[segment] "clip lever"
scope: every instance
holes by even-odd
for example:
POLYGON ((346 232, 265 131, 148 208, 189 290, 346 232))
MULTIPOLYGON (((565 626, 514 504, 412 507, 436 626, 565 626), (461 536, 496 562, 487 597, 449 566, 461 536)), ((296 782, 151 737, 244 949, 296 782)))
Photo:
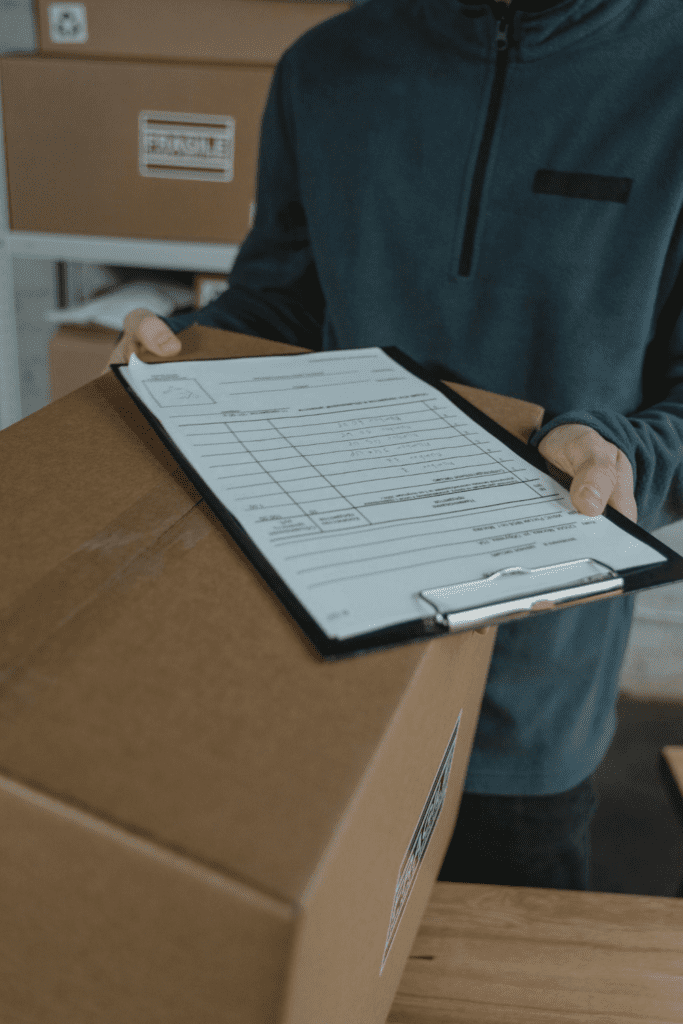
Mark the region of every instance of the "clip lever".
POLYGON ((418 596, 435 611, 434 621, 450 631, 475 627, 514 615, 532 614, 586 597, 623 592, 624 580, 616 572, 596 559, 586 558, 532 569, 515 566, 490 573, 478 580, 419 592, 418 596))

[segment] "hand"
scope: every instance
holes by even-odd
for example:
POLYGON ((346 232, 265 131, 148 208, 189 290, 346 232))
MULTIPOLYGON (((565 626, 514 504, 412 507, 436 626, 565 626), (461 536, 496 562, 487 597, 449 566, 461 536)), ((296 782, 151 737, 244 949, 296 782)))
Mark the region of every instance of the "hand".
POLYGON ((176 336, 160 318, 148 310, 140 308, 129 312, 124 320, 124 334, 111 353, 107 365, 100 375, 106 374, 113 363, 127 363, 131 355, 139 345, 143 349, 156 355, 169 357, 177 354, 181 349, 181 345, 176 336))
POLYGON ((623 452, 605 439, 595 429, 579 424, 566 424, 552 429, 539 444, 538 450, 547 461, 573 478, 570 490, 570 497, 576 509, 584 515, 595 516, 602 514, 608 504, 633 522, 637 522, 637 509, 635 500, 633 471, 629 460, 623 452))

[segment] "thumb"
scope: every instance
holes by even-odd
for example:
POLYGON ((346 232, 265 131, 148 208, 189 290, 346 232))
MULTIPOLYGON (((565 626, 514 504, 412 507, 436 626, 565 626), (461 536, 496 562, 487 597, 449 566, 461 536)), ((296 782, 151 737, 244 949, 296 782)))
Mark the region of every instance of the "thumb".
POLYGON ((181 344, 175 335, 165 323, 156 315, 145 309, 137 309, 130 312, 124 320, 124 330, 131 335, 141 344, 143 348, 154 354, 164 357, 177 354, 181 349, 181 344))
POLYGON ((581 465, 572 482, 569 493, 576 509, 586 515, 594 516, 602 513, 608 504, 633 522, 637 522, 637 508, 634 493, 634 484, 633 471, 629 460, 619 449, 615 449, 616 457, 612 460, 596 454, 581 465))

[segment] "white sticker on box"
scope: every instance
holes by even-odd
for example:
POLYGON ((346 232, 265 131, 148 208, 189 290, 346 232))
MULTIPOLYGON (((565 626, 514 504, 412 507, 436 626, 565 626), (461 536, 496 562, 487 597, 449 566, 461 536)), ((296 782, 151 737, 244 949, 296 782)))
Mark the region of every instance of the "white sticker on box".
POLYGON ((442 809, 447 788, 459 726, 462 715, 461 709, 453 731, 414 832, 403 859, 398 876, 382 962, 380 970, 381 975, 425 854, 442 809))
POLYGON ((87 43, 88 35, 86 8, 84 3, 50 3, 48 7, 48 20, 50 40, 54 43, 63 44, 87 43))
POLYGON ((139 146, 139 173, 144 176, 161 178, 229 182, 234 178, 235 120, 231 116, 208 115, 158 111, 141 111, 138 118, 139 146))

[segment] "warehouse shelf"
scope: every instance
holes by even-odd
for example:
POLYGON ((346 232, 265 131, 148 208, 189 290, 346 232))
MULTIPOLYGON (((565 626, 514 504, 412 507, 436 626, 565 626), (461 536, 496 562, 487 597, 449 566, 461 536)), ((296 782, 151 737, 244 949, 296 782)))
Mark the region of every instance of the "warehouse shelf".
POLYGON ((59 261, 183 270, 201 272, 227 272, 231 269, 239 249, 238 245, 217 244, 200 242, 139 239, 9 231, 6 235, 6 243, 11 256, 59 261))
POLYGON ((240 246, 199 242, 154 240, 5 231, 0 237, 0 430, 21 419, 21 405, 17 327, 13 283, 13 258, 20 258, 126 266, 204 272, 230 272, 240 246))
POLYGON ((233 244, 219 244, 178 240, 158 240, 16 231, 11 231, 5 161, 1 97, 0 99, 0 430, 9 426, 22 418, 16 305, 14 291, 14 259, 21 258, 62 262, 75 262, 117 266, 138 266, 153 269, 170 269, 194 272, 230 272, 240 246, 233 244))
POLYGON ((9 426, 22 418, 16 305, 14 291, 14 260, 18 258, 119 266, 137 266, 152 269, 198 272, 230 272, 239 250, 238 244, 221 244, 180 240, 144 239, 17 231, 11 230, 2 120, 2 102, 0 97, 0 430, 9 426))

